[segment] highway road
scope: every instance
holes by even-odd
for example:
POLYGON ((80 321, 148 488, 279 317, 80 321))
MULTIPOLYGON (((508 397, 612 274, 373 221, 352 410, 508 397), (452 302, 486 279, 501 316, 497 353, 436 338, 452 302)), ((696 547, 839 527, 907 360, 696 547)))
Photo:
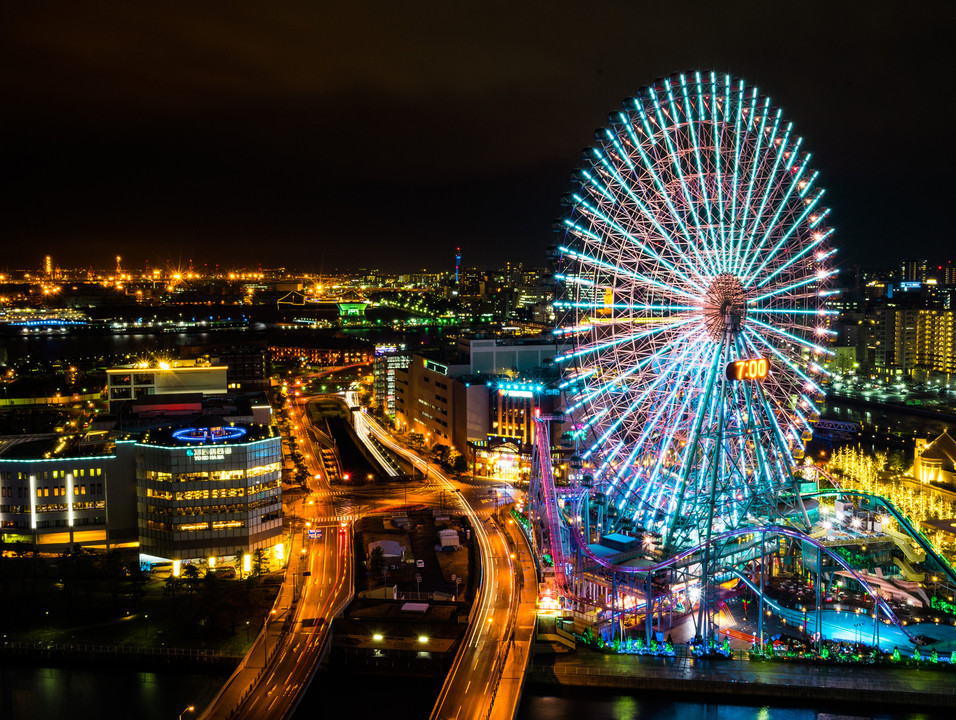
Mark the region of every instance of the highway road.
MULTIPOLYGON (((297 508, 286 581, 264 631, 241 667, 201 718, 261 720, 290 717, 316 669, 333 617, 353 593, 352 523, 338 521, 336 501, 341 502, 343 490, 330 488, 318 463, 318 453, 307 431, 308 419, 301 401, 293 410, 298 441, 310 467, 309 497, 297 508), (308 529, 322 530, 321 538, 308 540, 308 529), (297 602, 292 602, 296 592, 302 592, 297 602)), ((492 520, 486 491, 458 483, 433 464, 396 442, 382 427, 363 413, 357 413, 359 426, 397 454, 404 457, 426 476, 426 485, 408 489, 410 502, 441 492, 469 518, 480 552, 482 573, 475 599, 473 620, 460 647, 431 716, 432 720, 458 720, 486 718, 494 703, 499 679, 507 667, 509 677, 516 658, 526 659, 526 648, 514 653, 513 641, 518 604, 515 562, 504 537, 492 520)), ((509 678, 502 686, 509 697, 500 697, 501 709, 515 707, 512 695, 520 685, 509 678)))
POLYGON ((462 495, 462 487, 441 469, 395 441, 379 424, 365 415, 362 423, 384 445, 406 459, 457 498, 459 507, 469 518, 479 547, 482 567, 480 586, 476 594, 473 620, 449 672, 431 716, 431 720, 460 720, 485 718, 494 702, 498 684, 505 662, 506 655, 513 650, 512 641, 517 610, 517 597, 515 561, 503 535, 491 518, 491 508, 481 511, 474 510, 483 503, 477 489, 465 486, 467 498, 462 495))
POLYGON ((291 716, 316 669, 334 616, 352 596, 354 580, 351 523, 335 521, 334 496, 319 466, 314 446, 306 431, 308 420, 303 406, 293 406, 292 410, 299 442, 312 472, 309 481, 310 501, 304 504, 291 524, 290 556, 284 582, 272 612, 267 616, 264 629, 253 648, 218 696, 200 718, 211 720, 239 719, 258 720, 285 718, 291 716), (320 537, 309 539, 309 530, 317 530, 320 537))
POLYGON ((256 690, 245 702, 236 718, 259 720, 290 717, 317 666, 333 618, 340 605, 347 601, 351 588, 351 537, 350 526, 342 527, 330 524, 323 528, 322 540, 305 541, 306 554, 289 560, 300 566, 297 582, 304 582, 299 600, 287 625, 288 632, 283 635, 280 629, 287 619, 277 615, 270 624, 269 641, 280 643, 265 674, 261 679, 256 690))

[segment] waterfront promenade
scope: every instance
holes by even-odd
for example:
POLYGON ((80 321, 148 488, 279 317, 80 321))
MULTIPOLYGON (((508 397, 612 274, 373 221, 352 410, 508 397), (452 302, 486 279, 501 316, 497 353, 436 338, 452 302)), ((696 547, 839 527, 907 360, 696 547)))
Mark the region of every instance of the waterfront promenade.
POLYGON ((678 695, 734 696, 739 701, 760 700, 853 702, 910 709, 956 708, 956 673, 929 668, 884 668, 880 667, 819 665, 783 662, 753 662, 746 660, 704 660, 686 657, 666 658, 603 654, 580 649, 577 653, 535 657, 527 681, 538 686, 558 686, 564 688, 603 688, 627 691, 639 690, 665 693, 671 698, 678 695))

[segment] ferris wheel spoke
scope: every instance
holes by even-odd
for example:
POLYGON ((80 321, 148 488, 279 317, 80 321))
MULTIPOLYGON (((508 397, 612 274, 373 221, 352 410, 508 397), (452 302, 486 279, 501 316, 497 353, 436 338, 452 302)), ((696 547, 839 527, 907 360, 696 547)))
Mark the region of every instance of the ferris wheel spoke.
POLYGON ((609 271, 656 287, 662 290, 687 298, 696 299, 696 297, 690 292, 667 286, 665 283, 654 280, 639 273, 636 273, 618 265, 612 264, 590 256, 583 253, 579 253, 562 245, 559 249, 571 258, 580 260, 596 268, 609 271))
POLYGON ((765 314, 805 315, 812 316, 830 316, 839 314, 839 311, 820 309, 809 309, 788 307, 778 308, 773 308, 761 306, 756 306, 748 304, 747 310, 748 314, 752 313, 765 314))
MULTIPOLYGON (((680 165, 680 154, 677 150, 672 139, 671 134, 677 135, 676 123, 667 123, 664 119, 658 96, 656 92, 652 87, 650 95, 668 152, 671 168, 680 185, 682 197, 687 209, 686 212, 690 213, 696 229, 696 235, 692 235, 683 220, 682 215, 674 209, 668 194, 663 194, 684 231, 687 243, 697 261, 702 268, 708 268, 712 275, 718 274, 717 266, 712 262, 713 258, 699 253, 695 238, 702 242, 706 240, 713 244, 714 240, 701 225, 694 202, 689 190, 685 175, 680 165)), ((705 196, 705 207, 709 207, 705 196)))
MULTIPOLYGON (((689 197, 689 193, 685 193, 689 210, 693 218, 699 239, 703 243, 709 241, 708 253, 710 258, 710 266, 717 275, 722 269, 716 249, 718 245, 716 236, 711 233, 709 229, 712 225, 712 221, 707 193, 705 174, 701 159, 700 148, 695 129, 696 119, 693 112, 693 104, 689 98, 685 76, 681 74, 680 79, 686 117, 686 126, 690 139, 690 146, 693 150, 697 173, 697 183, 707 215, 707 228, 701 229, 699 214, 695 207, 695 202, 689 197)), ((671 85, 668 81, 666 88, 670 104, 675 106, 671 85)))
MULTIPOLYGON (((702 228, 687 186, 685 177, 680 166, 680 159, 668 131, 668 124, 664 120, 657 96, 652 89, 650 98, 653 102, 655 111, 667 151, 666 157, 662 159, 663 167, 676 178, 682 188, 682 199, 688 209, 684 212, 678 211, 671 198, 671 194, 662 181, 659 174, 653 171, 654 164, 645 158, 645 163, 654 175, 659 195, 671 214, 682 230, 687 244, 701 270, 710 275, 717 274, 717 267, 712 263, 713 258, 708 254, 701 255, 697 248, 698 244, 706 246, 707 242, 712 240, 702 228), (694 224, 696 232, 692 233, 686 223, 686 214, 689 214, 694 224)), ((634 104, 643 115, 645 112, 642 104, 636 98, 634 104)), ((670 123, 672 132, 677 133, 676 123, 670 123)))
POLYGON ((667 260, 663 256, 652 249, 650 245, 642 241, 625 229, 617 222, 590 204, 585 200, 576 194, 572 196, 578 203, 582 207, 593 217, 606 224, 632 243, 642 252, 661 265, 676 278, 678 278, 688 286, 693 286, 694 282, 688 275, 683 272, 673 263, 667 260))
MULTIPOLYGON (((743 339, 756 354, 761 354, 765 348, 786 366, 791 374, 799 379, 815 393, 823 395, 823 390, 817 382, 801 369, 800 365, 787 356, 760 334, 746 329, 743 334, 743 339)), ((794 380, 791 385, 798 385, 794 380)), ((817 364, 812 363, 811 367, 817 364)))
MULTIPOLYGON (((782 272, 792 267, 797 262, 806 257, 817 247, 828 239, 834 231, 832 228, 825 231, 820 231, 814 232, 812 236, 813 240, 804 247, 804 249, 796 253, 791 254, 789 258, 772 272, 765 276, 756 286, 756 288, 761 288, 782 272)), ((818 253, 815 259, 818 262, 824 262, 836 252, 835 248, 825 253, 818 253)))
MULTIPOLYGON (((794 175, 793 181, 789 183, 782 197, 777 198, 775 202, 776 209, 768 222, 761 226, 762 213, 756 218, 752 231, 753 235, 761 234, 761 239, 757 242, 749 256, 747 263, 741 272, 744 277, 752 275, 753 264, 761 257, 769 258, 774 256, 773 252, 765 252, 764 248, 782 217, 786 217, 792 210, 792 204, 803 198, 804 192, 798 189, 800 180, 808 165, 811 156, 808 153, 794 175), (791 198, 796 188, 798 199, 791 201, 791 198)), ((803 138, 798 138, 793 149, 782 153, 787 157, 783 169, 784 174, 789 173, 798 155, 798 150, 803 138)), ((792 230, 797 227, 797 223, 788 223, 788 229, 792 230)), ((822 192, 813 202, 818 201, 822 196, 822 192)))
MULTIPOLYGON (((619 113, 620 122, 628 132, 633 145, 642 161, 644 170, 650 177, 656 189, 658 198, 666 207, 678 228, 692 248, 696 247, 691 232, 687 227, 683 217, 674 206, 669 194, 659 174, 655 169, 656 163, 645 150, 632 125, 624 113, 619 113)), ((650 130, 648 120, 642 105, 635 98, 634 105, 640 114, 649 137, 653 141, 653 135, 650 130)), ((700 262, 700 273, 715 274, 715 268, 712 263, 704 262, 699 254, 696 259, 700 262)), ((701 235, 698 222, 698 238, 702 243, 706 238, 701 235)), ((678 258, 685 258, 685 253, 678 248, 678 258)), ((676 243, 672 243, 672 249, 677 247, 676 243)))
POLYGON ((824 194, 822 188, 813 199, 806 202, 805 208, 795 220, 788 223, 788 227, 776 244, 766 255, 764 260, 757 268, 752 270, 752 265, 761 251, 766 241, 779 221, 779 215, 776 214, 758 246, 757 251, 751 258, 751 264, 742 272, 748 278, 744 283, 746 287, 751 284, 772 259, 777 257, 780 250, 811 213, 824 194))
POLYGON ((732 179, 730 194, 730 200, 731 206, 728 220, 725 240, 729 245, 730 258, 727 269, 731 272, 736 272, 735 259, 739 250, 739 239, 737 231, 739 189, 742 143, 743 138, 741 130, 744 114, 751 118, 755 108, 757 97, 756 88, 752 89, 749 111, 745 106, 745 84, 741 79, 738 83, 737 108, 733 137, 734 145, 734 153, 732 179))
MULTIPOLYGON (((756 135, 755 147, 751 155, 750 168, 746 195, 744 201, 740 225, 736 232, 739 237, 739 250, 736 255, 735 262, 732 272, 739 274, 741 261, 749 255, 749 245, 747 250, 743 249, 744 240, 748 237, 747 228, 748 218, 751 208, 754 188, 758 177, 760 168, 766 160, 767 153, 761 152, 767 130, 766 124, 770 108, 770 99, 766 98, 763 107, 763 114, 760 124, 760 128, 756 135)), ((768 147, 773 147, 779 127, 782 111, 778 110, 775 116, 769 140, 767 141, 768 147)))
MULTIPOLYGON (((721 122, 716 121, 711 123, 714 147, 713 157, 714 161, 714 179, 717 191, 717 202, 719 222, 718 226, 720 234, 720 246, 723 250, 726 246, 724 231, 723 180, 721 164, 721 155, 722 151, 721 138, 730 109, 730 76, 725 74, 723 91, 724 95, 723 111, 725 120, 721 122)), ((716 73, 711 73, 712 97, 717 95, 716 73)), ((706 205, 709 225, 713 225, 710 208, 710 202, 706 205)), ((727 264, 722 261, 717 264, 723 273, 727 269, 727 264)), ((720 257, 723 259, 723 252, 720 257)))
POLYGON ((825 348, 804 338, 785 331, 758 320, 754 318, 748 317, 745 322, 754 324, 772 334, 794 342, 818 354, 833 354, 825 348))
MULTIPOLYGON (((582 458, 586 459, 608 439, 635 411, 638 407, 647 402, 651 393, 662 386, 667 387, 665 382, 668 378, 668 373, 661 373, 647 388, 628 404, 625 410, 619 413, 613 421, 595 442, 586 452, 582 454, 582 458)), ((678 387, 674 387, 670 392, 676 392, 678 387)))
MULTIPOLYGON (((775 181, 778 177, 778 169, 781 161, 789 154, 787 151, 792 123, 788 123, 781 138, 774 137, 768 147, 768 155, 774 150, 771 166, 764 176, 759 176, 760 172, 767 160, 765 155, 761 163, 754 171, 754 179, 760 178, 762 187, 758 208, 754 213, 749 226, 744 226, 742 234, 748 239, 746 248, 739 258, 743 268, 754 257, 753 246, 760 227, 764 212, 771 198, 778 189, 775 181)), ((742 270, 738 270, 737 274, 741 274, 742 270)), ((777 129, 775 125, 774 135, 777 129)))
MULTIPOLYGON (((692 399, 692 395, 685 392, 685 388, 678 383, 674 383, 669 392, 643 424, 643 429, 634 442, 636 448, 644 449, 649 438, 655 431, 660 432, 659 428, 668 426, 665 415, 677 415, 675 419, 684 414, 692 399)), ((706 350, 699 346, 689 359, 685 366, 693 367, 697 366, 706 350)), ((669 448, 670 443, 675 437, 671 434, 667 434, 657 452, 658 461, 660 461, 669 448)), ((676 361, 668 370, 668 374, 678 376, 684 373, 685 363, 676 361)), ((633 490, 633 486, 624 494, 624 501, 628 498, 633 490)), ((662 380, 675 380, 677 377, 666 377, 662 374, 662 380)), ((637 399, 643 402, 647 400, 646 396, 637 399)), ((702 371, 698 367, 698 374, 702 371)))
MULTIPOLYGON (((819 230, 813 232, 811 236, 811 242, 807 243, 801 251, 792 253, 769 273, 765 275, 761 281, 755 285, 751 281, 750 286, 757 290, 766 285, 781 273, 789 271, 791 275, 797 273, 796 263, 804 259, 816 248, 826 241, 833 232, 833 228, 825 231, 819 230)), ((822 251, 815 254, 812 260, 818 264, 822 263, 830 258, 836 252, 835 248, 828 251, 822 251)), ((790 239, 789 235, 781 239, 774 251, 779 252, 786 241, 790 239)), ((754 272, 750 279, 756 279, 758 273, 764 269, 768 263, 765 263, 754 272)))
POLYGON ((664 238, 673 248, 677 249, 678 245, 671 235, 663 226, 655 214, 648 209, 629 184, 607 158, 604 152, 597 148, 592 148, 591 151, 595 158, 600 162, 604 169, 617 183, 619 188, 627 195, 629 200, 647 217, 664 238))
MULTIPOLYGON (((667 394, 656 407, 655 411, 649 416, 645 413, 638 413, 639 421, 637 425, 642 429, 638 438, 634 445, 638 448, 643 448, 651 435, 656 432, 660 432, 659 422, 669 412, 673 415, 673 406, 676 401, 683 393, 679 383, 673 383, 682 372, 682 368, 675 366, 662 374, 646 388, 618 415, 616 419, 595 442, 589 450, 582 456, 586 459, 596 449, 635 415, 637 408, 647 404, 652 393, 657 392, 662 386, 666 388, 669 381, 673 384, 667 394)), ((685 395, 684 402, 689 402, 689 396, 685 395)))
POLYGON ((613 340, 588 344, 579 349, 555 356, 555 362, 564 362, 571 359, 613 348, 614 346, 646 338, 659 333, 665 332, 681 325, 695 322, 696 318, 691 317, 677 322, 670 322, 646 330, 621 337, 614 338, 613 340))
POLYGON ((582 393, 582 397, 573 405, 569 408, 569 412, 573 412, 606 393, 613 387, 640 375, 663 355, 670 352, 681 343, 689 343, 700 342, 703 338, 699 335, 691 335, 687 336, 683 335, 673 338, 653 351, 645 353, 642 358, 634 360, 627 369, 616 374, 612 374, 610 378, 606 380, 602 375, 602 384, 592 389, 586 393, 582 393))
POLYGON ((797 282, 781 287, 776 288, 769 292, 751 299, 751 302, 755 303, 770 298, 775 297, 814 283, 818 283, 839 273, 838 269, 833 269, 828 271, 822 270, 803 278, 797 282))
MULTIPOLYGON (((673 434, 668 434, 664 442, 658 450, 648 477, 648 491, 653 486, 657 486, 658 492, 655 498, 649 502, 655 507, 660 509, 665 489, 672 488, 674 477, 672 471, 668 471, 663 466, 668 453, 671 449, 671 445, 677 440, 673 434)), ((686 394, 680 408, 680 414, 685 414, 693 398, 686 394)), ((641 502, 648 501, 649 493, 645 492, 641 502)), ((629 495, 636 484, 637 480, 628 491, 629 495)))
MULTIPOLYGON (((660 312, 682 313, 690 311, 701 311, 700 306, 676 305, 615 303, 579 302, 555 301, 554 306, 560 308, 571 308, 591 310, 632 310, 660 312)), ((671 315, 648 318, 653 321, 666 322, 671 321, 671 315)))

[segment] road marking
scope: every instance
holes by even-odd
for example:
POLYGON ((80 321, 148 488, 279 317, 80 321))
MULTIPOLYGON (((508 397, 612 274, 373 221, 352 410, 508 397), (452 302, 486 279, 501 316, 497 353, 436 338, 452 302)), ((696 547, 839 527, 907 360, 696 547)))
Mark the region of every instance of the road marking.
POLYGON ((458 712, 456 713, 455 720, 458 720, 458 718, 460 715, 462 708, 462 706, 459 706, 458 712))
POLYGON ((471 680, 470 679, 466 686, 465 693, 466 694, 467 694, 471 684, 471 680))

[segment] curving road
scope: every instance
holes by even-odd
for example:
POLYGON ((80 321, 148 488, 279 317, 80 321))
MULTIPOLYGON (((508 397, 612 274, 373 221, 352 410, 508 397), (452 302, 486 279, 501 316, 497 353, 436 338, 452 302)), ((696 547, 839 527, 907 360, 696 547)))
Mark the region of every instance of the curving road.
POLYGON ((438 466, 430 463, 396 441, 377 423, 367 416, 363 420, 365 427, 384 445, 407 460, 457 497, 461 509, 469 518, 480 552, 482 573, 474 605, 472 621, 443 686, 430 720, 459 720, 484 718, 488 716, 495 701, 508 708, 515 706, 511 695, 521 688, 508 682, 502 686, 502 695, 498 696, 499 682, 508 657, 514 650, 514 637, 518 598, 515 563, 503 534, 492 520, 490 509, 475 511, 482 502, 478 489, 457 484, 438 466))

